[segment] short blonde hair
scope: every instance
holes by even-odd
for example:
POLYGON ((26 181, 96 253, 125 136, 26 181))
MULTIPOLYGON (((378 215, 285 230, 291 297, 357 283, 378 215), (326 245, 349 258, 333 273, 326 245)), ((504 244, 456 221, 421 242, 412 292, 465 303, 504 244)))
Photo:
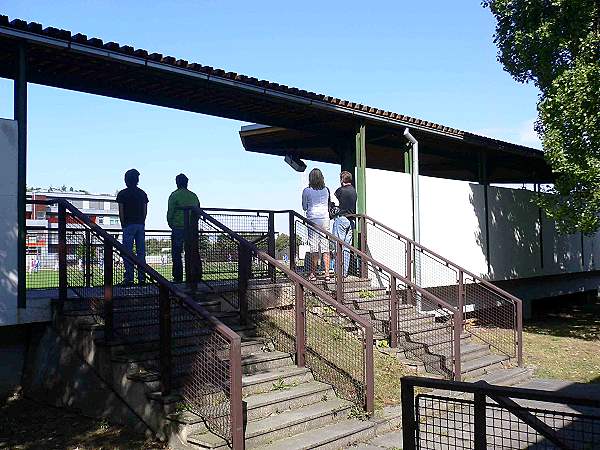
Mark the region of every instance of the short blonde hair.
POLYGON ((316 190, 320 190, 325 188, 325 184, 324 177, 322 173, 319 168, 313 168, 309 174, 309 187, 310 187, 316 190))

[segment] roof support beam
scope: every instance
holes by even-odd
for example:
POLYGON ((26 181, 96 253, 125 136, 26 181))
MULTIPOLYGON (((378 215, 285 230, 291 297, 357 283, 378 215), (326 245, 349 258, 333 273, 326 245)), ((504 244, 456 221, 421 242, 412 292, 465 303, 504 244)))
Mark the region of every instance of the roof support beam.
POLYGON ((17 222, 18 230, 18 291, 17 304, 18 308, 26 308, 26 273, 25 269, 26 261, 25 253, 26 241, 26 173, 27 151, 27 50, 24 43, 20 43, 18 50, 18 55, 16 67, 16 75, 14 85, 14 119, 17 121, 18 127, 17 135, 18 139, 17 147, 18 151, 17 176, 18 184, 17 188, 18 216, 17 222))
POLYGON ((366 132, 364 122, 357 129, 355 134, 356 162, 356 179, 357 201, 357 214, 366 214, 366 165, 367 167, 366 158, 366 141, 365 136, 366 132))

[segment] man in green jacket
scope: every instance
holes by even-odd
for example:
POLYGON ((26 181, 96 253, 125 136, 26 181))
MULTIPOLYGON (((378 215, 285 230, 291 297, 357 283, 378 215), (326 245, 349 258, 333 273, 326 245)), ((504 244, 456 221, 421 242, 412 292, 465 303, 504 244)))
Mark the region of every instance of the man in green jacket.
POLYGON ((184 212, 179 208, 183 207, 200 206, 198 198, 195 193, 187 189, 189 180, 184 174, 180 174, 175 177, 177 189, 171 193, 168 202, 167 221, 169 226, 172 230, 172 257, 173 261, 172 272, 174 283, 181 283, 183 280, 183 269, 182 254, 184 246, 184 212))

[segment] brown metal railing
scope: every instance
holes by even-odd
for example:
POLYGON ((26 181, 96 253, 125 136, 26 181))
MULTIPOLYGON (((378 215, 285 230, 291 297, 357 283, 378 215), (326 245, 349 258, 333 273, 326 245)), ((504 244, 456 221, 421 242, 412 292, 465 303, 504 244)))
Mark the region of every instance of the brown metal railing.
POLYGON ((307 250, 324 252, 331 251, 335 256, 333 281, 329 285, 335 292, 336 299, 342 303, 351 306, 353 310, 373 323, 379 339, 390 339, 391 346, 395 347, 401 344, 407 356, 422 361, 428 369, 436 372, 447 378, 461 379, 461 358, 460 345, 462 329, 462 320, 461 310, 440 298, 436 294, 423 289, 412 280, 409 272, 401 274, 295 212, 290 211, 290 242, 296 242, 290 261, 296 271, 306 277, 315 272, 311 267, 305 267, 310 258, 298 254, 302 244, 307 250))
POLYGON ((402 443, 398 437, 397 447, 407 450, 467 449, 484 450, 491 448, 512 449, 600 449, 600 400, 592 398, 572 395, 565 392, 491 385, 485 382, 467 383, 416 377, 404 377, 401 381, 402 411, 402 443))
MULTIPOLYGON (((242 235, 250 231, 232 216, 228 218, 229 224, 239 229, 234 231, 213 217, 217 210, 209 212, 200 208, 190 208, 191 214, 196 216, 188 223, 199 224, 198 234, 208 231, 219 231, 227 235, 238 256, 238 277, 232 290, 236 293, 242 319, 257 325, 260 333, 270 338, 278 350, 295 353, 297 365, 310 368, 316 379, 331 384, 338 395, 359 405, 369 412, 373 411, 374 403, 373 328, 370 321, 334 299, 323 289, 308 281, 274 257, 274 241, 263 250, 242 235)), ((273 225, 275 211, 268 212, 268 221, 273 225)), ((249 210, 229 210, 230 214, 235 212, 245 214, 249 210)), ((190 237, 194 233, 185 233, 190 237)))
POLYGON ((178 287, 167 280, 153 268, 128 250, 108 232, 94 223, 83 213, 63 199, 30 202, 30 203, 58 205, 58 220, 57 239, 59 303, 65 311, 69 309, 90 309, 100 323, 104 323, 104 339, 109 342, 138 343, 155 343, 158 355, 157 360, 146 363, 139 368, 159 375, 163 396, 177 389, 186 405, 204 419, 211 430, 229 441, 234 449, 244 449, 241 354, 241 341, 239 336, 213 316, 178 287), (91 276, 76 261, 84 257, 93 262, 92 267, 102 267, 101 271, 92 275, 93 283, 85 280, 91 276), (120 284, 125 266, 132 268, 138 282, 135 286, 120 284), (67 302, 70 292, 74 293, 79 302, 67 302))
MULTIPOLYGON (((286 210, 281 211, 263 210, 210 208, 210 214, 226 215, 228 225, 238 233, 248 232, 247 219, 237 216, 263 217, 262 221, 264 229, 273 229, 266 226, 279 218, 279 225, 284 219, 288 226, 289 242, 287 254, 289 258, 289 269, 307 280, 311 271, 311 251, 316 244, 321 252, 330 254, 335 267, 332 271, 329 283, 323 279, 323 266, 318 280, 310 283, 321 288, 365 320, 373 324, 376 339, 389 338, 393 346, 401 342, 406 355, 424 362, 426 367, 448 378, 461 379, 460 343, 463 329, 462 310, 433 293, 421 288, 412 276, 412 269, 401 273, 393 270, 383 263, 358 250, 294 211, 286 210), (349 259, 349 278, 343 279, 343 273, 338 273, 344 266, 344 257, 349 259)), ((273 246, 269 246, 268 253, 274 258, 273 246)), ((261 265, 253 264, 254 270, 258 269, 261 265)), ((271 266, 271 277, 276 269, 271 266)))
POLYGON ((363 247, 371 256, 412 277, 418 285, 461 311, 464 318, 462 328, 488 345, 497 352, 516 359, 519 366, 522 366, 522 301, 516 297, 478 276, 454 263, 378 221, 366 215, 357 215, 362 237, 363 247))

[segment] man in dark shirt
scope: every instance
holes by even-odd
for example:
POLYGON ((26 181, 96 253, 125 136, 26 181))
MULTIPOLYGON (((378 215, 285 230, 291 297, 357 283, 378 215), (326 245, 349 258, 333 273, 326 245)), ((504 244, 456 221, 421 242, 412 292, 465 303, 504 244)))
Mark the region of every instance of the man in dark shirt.
MULTIPOLYGON (((138 187, 140 173, 135 169, 130 169, 125 174, 124 179, 127 187, 118 193, 116 200, 119 205, 119 215, 121 224, 123 231, 123 244, 128 250, 133 251, 133 245, 135 241, 136 252, 137 256, 145 261, 145 221, 147 214, 147 208, 148 198, 145 192, 138 187)), ((133 284, 134 276, 133 264, 128 258, 124 258, 125 273, 124 276, 124 284, 129 285, 133 284)), ((144 275, 143 271, 138 270, 138 280, 140 284, 144 284, 144 275)))
MULTIPOLYGON (((352 176, 348 171, 343 171, 340 175, 341 186, 336 190, 334 194, 339 203, 339 215, 334 219, 333 230, 333 234, 351 246, 354 226, 354 219, 346 216, 356 214, 356 208, 357 194, 352 182, 352 176)), ((346 277, 348 273, 350 258, 349 250, 343 250, 343 276, 346 277)))

